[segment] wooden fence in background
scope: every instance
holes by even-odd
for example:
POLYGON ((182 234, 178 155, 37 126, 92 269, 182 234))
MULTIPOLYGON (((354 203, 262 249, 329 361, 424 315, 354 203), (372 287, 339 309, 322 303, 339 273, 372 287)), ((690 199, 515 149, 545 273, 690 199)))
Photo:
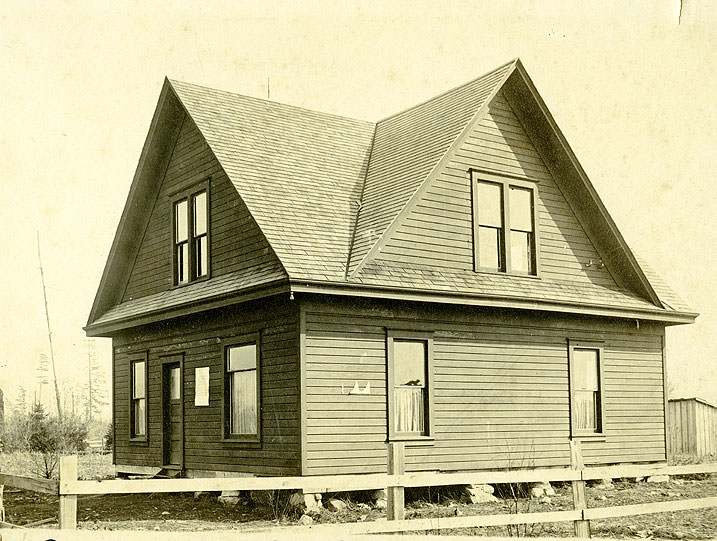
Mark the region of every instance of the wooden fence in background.
POLYGON ((573 447, 573 467, 569 469, 540 469, 497 472, 453 473, 403 473, 403 444, 389 444, 389 471, 384 474, 291 477, 150 479, 132 480, 84 481, 77 479, 77 456, 61 457, 60 482, 24 478, 0 474, 0 483, 25 489, 58 494, 60 502, 59 528, 74 530, 77 526, 77 499, 78 495, 246 490, 302 490, 306 493, 363 490, 386 488, 388 493, 387 521, 380 521, 271 528, 271 534, 292 532, 299 534, 309 532, 330 535, 338 532, 348 534, 388 533, 553 522, 574 521, 576 537, 590 537, 590 520, 702 508, 717 507, 717 497, 595 508, 588 508, 585 492, 585 481, 596 479, 710 473, 717 473, 717 464, 709 464, 674 466, 624 466, 583 468, 579 445, 573 447), (572 482, 574 509, 562 511, 484 515, 404 520, 404 488, 411 487, 481 484, 544 482, 567 481, 572 482))
POLYGON ((668 404, 669 429, 668 434, 671 453, 681 453, 696 456, 717 455, 717 407, 703 400, 696 398, 686 398, 682 399, 669 399, 668 404))

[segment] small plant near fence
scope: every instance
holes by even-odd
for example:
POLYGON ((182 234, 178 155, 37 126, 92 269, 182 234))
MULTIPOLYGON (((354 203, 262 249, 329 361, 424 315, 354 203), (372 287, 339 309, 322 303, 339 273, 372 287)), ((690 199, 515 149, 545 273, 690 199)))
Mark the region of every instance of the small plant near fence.
MULTIPOLYGON (((531 512, 532 496, 532 483, 504 483, 495 485, 495 495, 503 500, 510 514, 527 513, 531 512)), ((507 458, 508 464, 504 471, 511 471, 531 469, 535 469, 535 453, 534 442, 532 442, 529 450, 525 453, 513 452, 509 443, 506 440, 507 458)), ((540 536, 544 529, 544 524, 508 524, 506 528, 506 536, 511 537, 535 537, 540 536)))

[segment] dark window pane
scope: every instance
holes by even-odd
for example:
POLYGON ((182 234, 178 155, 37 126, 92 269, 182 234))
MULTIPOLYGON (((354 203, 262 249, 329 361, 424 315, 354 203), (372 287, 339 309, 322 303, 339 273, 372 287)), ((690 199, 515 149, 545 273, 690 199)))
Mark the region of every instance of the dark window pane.
POLYGON ((196 277, 201 277, 207 274, 208 253, 207 244, 207 238, 205 235, 195 238, 195 271, 196 277))
POLYGON ((529 232, 533 232, 532 205, 532 190, 528 189, 519 188, 511 186, 509 192, 509 204, 510 228, 514 230, 519 230, 529 232))
POLYGON ((133 398, 145 398, 145 362, 133 362, 133 398))
POLYGON ((502 186, 494 183, 478 182, 478 217, 479 225, 499 228, 503 228, 502 207, 502 186))
POLYGON ((246 370, 248 371, 235 372, 231 374, 230 388, 230 396, 231 404, 230 408, 231 422, 231 434, 257 434, 256 385, 256 370, 246 370))
POLYGON ((228 352, 227 367, 228 371, 233 372, 231 371, 254 369, 256 368, 256 344, 249 344, 241 346, 229 348, 228 352))
POLYGON ((511 230, 510 238, 511 246, 511 270, 516 272, 533 273, 532 264, 532 256, 531 252, 532 248, 532 233, 511 230))
POLYGON ((206 192, 202 192, 194 196, 193 201, 194 230, 192 235, 197 236, 206 234, 207 230, 207 219, 206 196, 206 192))
POLYGON ((175 243, 188 240, 187 208, 187 200, 183 200, 175 204, 175 243))
POLYGON ((176 247, 177 253, 177 283, 184 283, 188 281, 189 273, 189 266, 188 243, 184 242, 176 247))
POLYGON ((426 376, 426 341, 402 341, 394 340, 394 385, 421 386, 425 386, 426 376))
POLYGON ((480 226, 479 229, 479 237, 478 241, 479 247, 479 267, 489 269, 497 270, 501 268, 500 243, 501 229, 480 226))

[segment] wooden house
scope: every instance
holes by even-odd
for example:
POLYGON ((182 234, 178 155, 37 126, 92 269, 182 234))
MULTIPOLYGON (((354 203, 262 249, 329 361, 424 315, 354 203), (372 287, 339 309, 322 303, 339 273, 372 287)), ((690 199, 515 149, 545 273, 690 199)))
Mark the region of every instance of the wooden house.
POLYGON ((702 399, 693 397, 669 399, 668 404, 668 449, 674 454, 685 454, 695 456, 717 455, 717 406, 702 399))
POLYGON ((696 316, 630 251, 519 60, 515 60, 463 85, 377 122, 356 120, 166 79, 87 325, 87 335, 112 337, 113 369, 114 461, 119 471, 180 470, 186 474, 303 475, 386 472, 387 442, 406 441, 406 470, 454 471, 517 467, 562 467, 570 464, 570 438, 581 439, 586 464, 665 462, 665 326, 693 322, 696 316))

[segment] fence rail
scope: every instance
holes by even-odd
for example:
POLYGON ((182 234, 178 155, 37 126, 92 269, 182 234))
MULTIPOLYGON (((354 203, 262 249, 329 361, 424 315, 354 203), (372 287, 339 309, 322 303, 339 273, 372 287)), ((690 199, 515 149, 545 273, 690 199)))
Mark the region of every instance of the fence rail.
MULTIPOLYGON (((589 537, 589 520, 712 507, 717 507, 717 497, 587 509, 584 483, 588 480, 610 478, 717 473, 717 464, 669 466, 659 465, 601 467, 583 468, 579 444, 573 445, 572 469, 543 469, 497 472, 451 473, 404 473, 404 444, 389 444, 389 471, 385 474, 291 477, 160 479, 82 481, 77 479, 77 456, 62 457, 60 463, 60 481, 37 479, 5 474, 0 474, 0 483, 38 492, 58 494, 60 501, 60 529, 75 529, 77 525, 77 496, 100 494, 155 493, 237 490, 301 490, 307 493, 377 489, 386 487, 388 495, 387 521, 323 525, 305 527, 293 526, 288 528, 297 533, 304 531, 323 532, 340 531, 354 534, 383 533, 569 521, 574 521, 576 537, 589 537), (546 512, 503 514, 404 520, 404 489, 408 487, 479 484, 543 482, 568 481, 572 483, 574 510, 546 512)), ((287 528, 273 528, 271 532, 281 532, 287 528)))
POLYGON ((57 480, 26 477, 0 473, 0 485, 5 485, 35 492, 50 494, 58 494, 58 488, 59 484, 57 480))

